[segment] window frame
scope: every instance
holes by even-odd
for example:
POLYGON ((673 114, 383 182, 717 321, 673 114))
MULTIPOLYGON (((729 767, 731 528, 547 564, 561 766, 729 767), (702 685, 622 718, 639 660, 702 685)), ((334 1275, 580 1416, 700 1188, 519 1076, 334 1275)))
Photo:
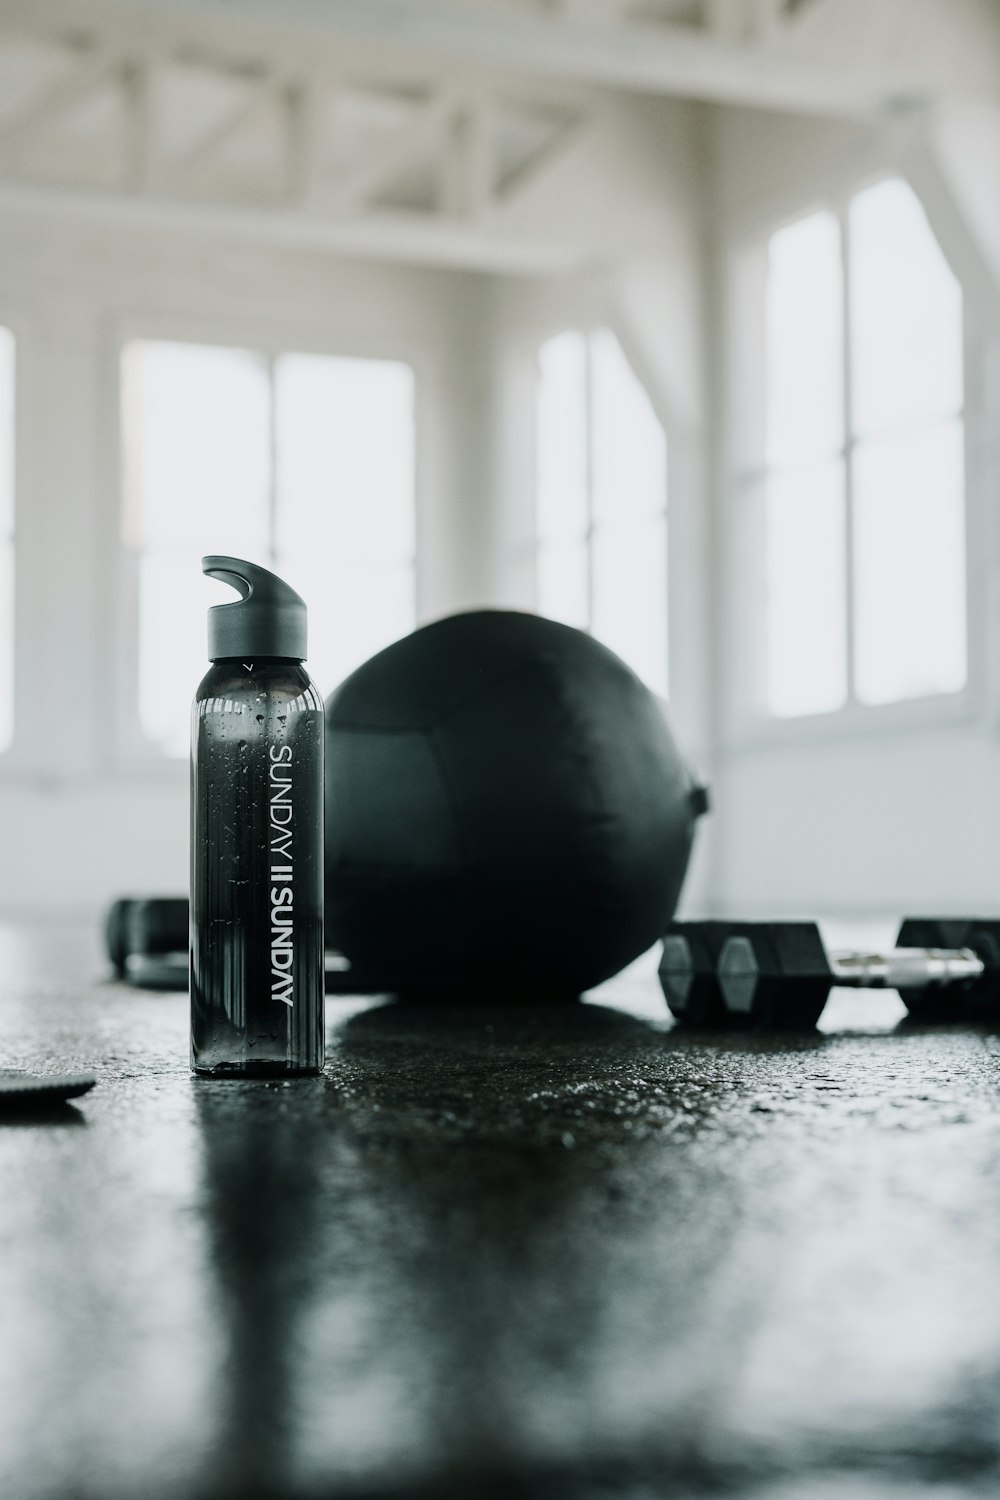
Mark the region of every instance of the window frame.
POLYGON ((986 604, 989 568, 985 558, 987 466, 983 460, 984 390, 987 351, 972 306, 973 296, 937 233, 938 247, 961 286, 963 334, 963 403, 956 416, 962 420, 964 469, 966 681, 960 690, 870 705, 854 697, 854 564, 851 548, 856 503, 853 489, 852 458, 861 440, 849 414, 851 352, 848 220, 851 202, 858 194, 885 181, 901 179, 915 192, 905 173, 891 166, 843 180, 823 196, 806 198, 744 228, 728 247, 724 271, 724 358, 723 427, 719 630, 722 644, 720 682, 720 740, 727 750, 903 733, 972 721, 982 714, 987 685, 986 604), (766 705, 766 636, 764 480, 769 472, 764 453, 764 388, 760 375, 766 360, 765 294, 768 241, 773 234, 821 210, 837 218, 845 293, 842 308, 845 409, 843 437, 835 455, 844 463, 846 480, 846 632, 848 699, 836 709, 785 717, 773 714, 766 705))
POLYGON ((555 321, 531 341, 530 349, 532 380, 531 403, 531 468, 530 551, 533 609, 538 613, 541 608, 538 565, 543 545, 538 526, 538 396, 540 381, 540 354, 545 345, 564 334, 574 333, 583 337, 585 348, 585 417, 587 432, 587 483, 586 526, 579 538, 586 550, 587 625, 583 629, 593 637, 594 607, 594 540, 602 525, 595 517, 594 504, 592 337, 602 331, 609 332, 617 342, 634 377, 640 386, 663 433, 665 445, 665 484, 662 507, 647 519, 663 521, 666 540, 663 574, 666 589, 665 612, 667 630, 666 651, 667 682, 651 690, 668 702, 674 685, 672 583, 672 549, 670 543, 672 496, 674 492, 674 446, 671 435, 671 425, 657 397, 655 386, 637 358, 627 335, 612 316, 586 316, 555 321))
MULTIPOLYGON (((428 388, 436 376, 435 363, 425 347, 406 338, 349 328, 306 326, 295 320, 218 319, 153 314, 120 316, 109 321, 103 343, 104 389, 114 393, 103 422, 102 487, 106 500, 101 516, 100 647, 114 679, 114 711, 101 727, 98 751, 118 772, 175 784, 189 775, 186 757, 169 755, 144 732, 139 715, 138 680, 138 552, 127 547, 123 533, 124 473, 122 356, 127 345, 137 341, 180 343, 245 350, 260 357, 271 372, 281 354, 298 354, 401 362, 412 368, 414 385, 414 564, 416 619, 420 623, 426 455, 425 410, 428 388)), ((192 698, 198 682, 191 682, 192 698)))

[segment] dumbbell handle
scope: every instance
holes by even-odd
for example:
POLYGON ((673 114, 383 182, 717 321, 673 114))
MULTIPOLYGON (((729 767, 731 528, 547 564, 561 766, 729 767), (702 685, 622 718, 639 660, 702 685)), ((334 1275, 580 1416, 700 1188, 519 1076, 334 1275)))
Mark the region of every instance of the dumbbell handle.
POLYGON ((957 984, 976 980, 985 972, 985 964, 972 949, 900 948, 884 953, 871 953, 842 950, 828 953, 828 958, 834 983, 839 986, 867 988, 910 989, 957 984))

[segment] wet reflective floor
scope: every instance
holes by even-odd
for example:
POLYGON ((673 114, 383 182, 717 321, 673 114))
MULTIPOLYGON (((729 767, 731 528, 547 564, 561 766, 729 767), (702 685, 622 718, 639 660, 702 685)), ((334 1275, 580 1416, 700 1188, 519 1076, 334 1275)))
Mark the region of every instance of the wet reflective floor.
POLYGON ((330 1001, 327 1076, 290 1083, 197 1081, 188 1075, 186 999, 107 984, 94 933, 0 927, 0 1066, 97 1071, 101 1083, 81 1101, 0 1126, 0 1494, 7 1500, 149 1500, 209 1497, 509 1497, 535 1500, 725 1496, 762 1500, 943 1500, 1000 1492, 1000 1036, 972 1028, 910 1029, 894 996, 835 995, 819 1035, 715 1041, 672 1029, 651 972, 630 974, 585 1005, 536 1010, 409 1009, 376 1001, 330 1001))

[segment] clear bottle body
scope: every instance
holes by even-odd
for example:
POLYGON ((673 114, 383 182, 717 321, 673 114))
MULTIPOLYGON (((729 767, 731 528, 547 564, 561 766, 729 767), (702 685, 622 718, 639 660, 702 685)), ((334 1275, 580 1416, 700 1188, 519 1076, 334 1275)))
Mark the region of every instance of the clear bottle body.
POLYGON ((248 663, 226 660, 215 662, 199 686, 192 709, 191 806, 191 1064, 196 1073, 220 1076, 319 1074, 324 1064, 323 808, 324 702, 299 661, 271 658, 248 663))

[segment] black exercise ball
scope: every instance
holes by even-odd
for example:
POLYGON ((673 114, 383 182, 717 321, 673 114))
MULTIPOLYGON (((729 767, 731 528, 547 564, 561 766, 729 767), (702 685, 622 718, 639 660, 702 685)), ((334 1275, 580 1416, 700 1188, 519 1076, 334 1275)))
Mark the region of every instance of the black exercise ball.
POLYGON ((704 796, 681 759, 658 702, 619 657, 580 631, 532 614, 482 610, 449 617, 417 630, 367 661, 330 696, 326 709, 326 943, 343 951, 365 987, 405 992, 479 995, 496 999, 561 998, 575 995, 613 975, 657 940, 675 910, 704 796))

